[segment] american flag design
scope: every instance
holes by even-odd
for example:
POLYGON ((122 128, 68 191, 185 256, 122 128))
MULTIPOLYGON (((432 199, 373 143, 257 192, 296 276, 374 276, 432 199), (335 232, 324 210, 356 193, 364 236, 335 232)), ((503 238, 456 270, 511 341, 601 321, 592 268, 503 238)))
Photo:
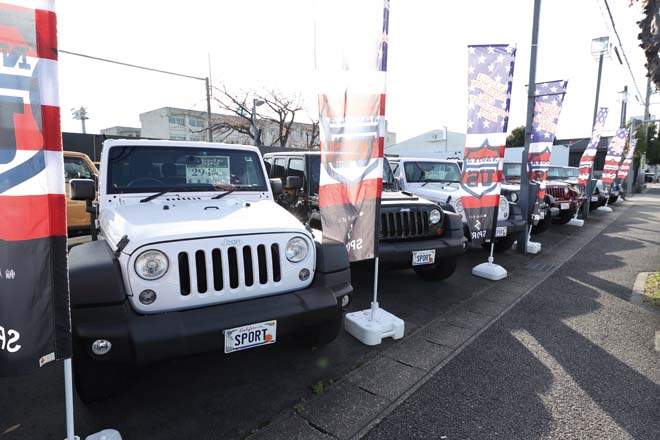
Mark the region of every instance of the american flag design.
POLYGON ((618 171, 617 176, 622 183, 626 179, 630 171, 633 162, 634 154, 637 142, 637 138, 631 135, 628 151, 618 171))
POLYGON ((578 184, 586 186, 590 177, 602 131, 608 115, 608 108, 602 107, 597 113, 596 120, 592 132, 591 139, 580 160, 579 167, 578 184))
POLYGON ((610 140, 603 170, 602 177, 603 191, 607 194, 609 194, 612 185, 616 179, 629 131, 629 128, 619 128, 610 140))
POLYGON ((381 193, 385 126, 385 101, 388 40, 389 0, 366 0, 358 2, 340 0, 318 2, 315 29, 316 46, 315 57, 319 91, 319 106, 321 153, 321 166, 319 200, 324 240, 335 240, 345 243, 351 262, 374 258, 378 251, 378 223, 381 193))
POLYGON ((537 83, 535 89, 535 100, 533 112, 533 120, 530 141, 528 158, 530 170, 530 179, 539 183, 538 199, 543 200, 545 196, 545 191, 547 179, 547 173, 551 158, 552 148, 555 138, 555 134, 567 86, 567 81, 560 80, 541 83, 537 83))
POLYGON ((494 238, 502 177, 502 167, 508 122, 516 48, 510 45, 500 44, 496 45, 468 45, 468 123, 461 185, 466 194, 461 199, 473 242, 478 243, 494 238))
POLYGON ((0 2, 0 45, 3 55, 0 71, 0 328, 4 334, 4 342, 0 346, 0 377, 28 373, 49 361, 71 357, 71 334, 67 269, 66 206, 58 88, 58 61, 56 15, 53 0, 32 0, 28 2, 8 1, 0 2))

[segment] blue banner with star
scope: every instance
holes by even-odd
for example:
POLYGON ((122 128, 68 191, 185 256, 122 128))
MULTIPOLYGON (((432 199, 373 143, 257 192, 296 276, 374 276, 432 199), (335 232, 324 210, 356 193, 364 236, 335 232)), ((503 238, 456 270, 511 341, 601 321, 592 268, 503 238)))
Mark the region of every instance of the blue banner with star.
POLYGON ((468 45, 468 119, 463 171, 461 183, 464 195, 460 198, 466 220, 470 230, 470 240, 475 243, 480 243, 494 239, 499 205, 502 174, 502 164, 508 123, 516 47, 509 45, 468 45))
POLYGON ((539 183, 539 189, 538 196, 539 200, 544 200, 547 177, 547 173, 551 158, 552 148, 555 138, 555 134, 567 86, 567 81, 563 80, 536 83, 535 92, 535 100, 533 112, 533 118, 528 157, 530 174, 530 179, 539 183))

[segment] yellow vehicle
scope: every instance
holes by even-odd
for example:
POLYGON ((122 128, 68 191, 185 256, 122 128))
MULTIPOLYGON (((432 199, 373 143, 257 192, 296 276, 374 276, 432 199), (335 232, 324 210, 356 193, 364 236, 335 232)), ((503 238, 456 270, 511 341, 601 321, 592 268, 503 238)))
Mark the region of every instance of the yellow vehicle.
POLYGON ((67 206, 67 218, 68 232, 69 236, 89 233, 90 221, 90 214, 86 212, 86 201, 74 201, 70 199, 70 185, 69 183, 71 179, 96 179, 99 173, 97 168, 87 155, 83 153, 66 151, 64 153, 64 168, 66 188, 67 206))

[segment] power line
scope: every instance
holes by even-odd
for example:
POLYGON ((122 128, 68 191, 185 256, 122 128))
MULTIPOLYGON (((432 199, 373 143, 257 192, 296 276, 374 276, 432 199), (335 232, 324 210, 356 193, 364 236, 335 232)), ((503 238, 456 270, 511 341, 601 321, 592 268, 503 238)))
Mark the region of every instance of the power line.
POLYGON ((121 65, 129 67, 171 75, 193 79, 202 81, 206 81, 206 78, 189 75, 168 71, 132 64, 104 58, 68 51, 60 49, 59 52, 62 53, 105 62, 121 65))
POLYGON ((643 96, 637 83, 634 75, 631 68, 630 63, 627 56, 621 41, 621 39, 617 30, 610 7, 607 0, 603 0, 606 7, 607 11, 612 27, 612 29, 618 41, 619 47, 620 48, 627 67, 636 90, 640 98, 643 96))

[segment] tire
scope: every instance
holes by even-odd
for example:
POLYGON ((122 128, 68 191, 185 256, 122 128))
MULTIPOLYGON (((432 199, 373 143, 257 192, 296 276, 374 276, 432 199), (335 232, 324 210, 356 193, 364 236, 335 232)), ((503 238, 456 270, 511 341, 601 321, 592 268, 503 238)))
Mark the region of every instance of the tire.
POLYGON ((73 367, 73 376, 77 394, 82 402, 87 404, 106 399, 121 393, 130 377, 126 366, 119 364, 104 362, 98 362, 91 358, 90 354, 79 346, 74 346, 73 367))
POLYGON ((433 265, 425 266, 418 266, 414 267, 415 273, 422 279, 426 281, 437 281, 445 279, 451 276, 455 272, 457 265, 458 257, 444 257, 446 258, 437 259, 433 265))
MULTIPOLYGON (((500 253, 510 249, 513 245, 517 238, 517 234, 512 234, 505 237, 501 237, 496 239, 494 243, 494 253, 500 253)), ((489 250, 490 248, 490 243, 482 243, 482 247, 489 250)))
POLYGON ((319 326, 311 328, 306 328, 304 332, 299 332, 300 341, 304 347, 311 348, 320 348, 332 342, 338 335, 342 326, 343 314, 339 312, 339 316, 335 320, 322 324, 319 326))
POLYGON ((531 232, 532 235, 535 235, 540 234, 546 231, 550 228, 550 226, 552 223, 552 217, 549 212, 548 212, 544 219, 540 220, 538 224, 537 225, 532 227, 531 232))
POLYGON ((558 217, 556 219, 556 223, 562 225, 568 223, 575 215, 575 211, 573 210, 569 210, 571 211, 562 211, 558 217))

